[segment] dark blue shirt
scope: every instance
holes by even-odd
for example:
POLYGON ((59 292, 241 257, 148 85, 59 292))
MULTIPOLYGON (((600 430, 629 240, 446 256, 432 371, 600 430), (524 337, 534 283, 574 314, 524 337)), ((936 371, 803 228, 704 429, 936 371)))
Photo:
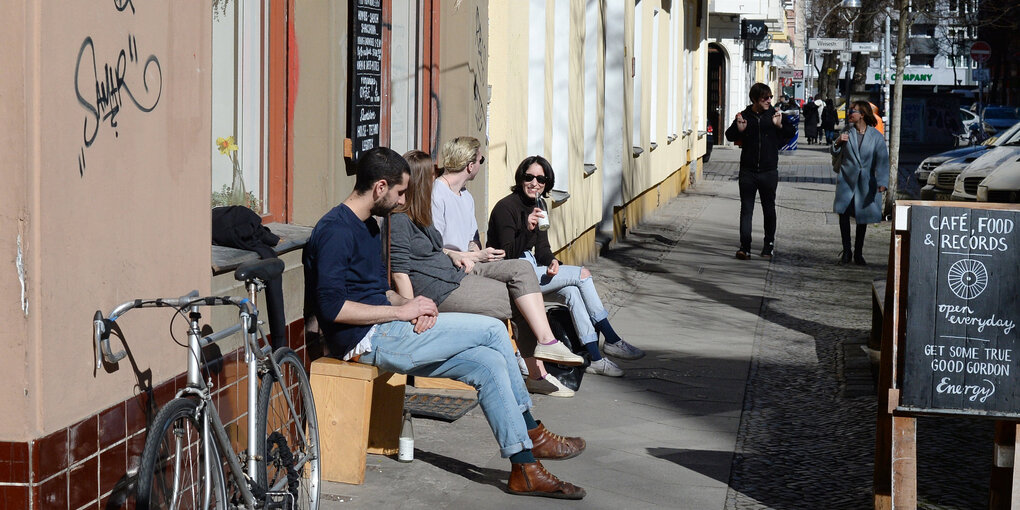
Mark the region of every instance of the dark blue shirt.
POLYGON ((347 300, 368 305, 390 305, 385 293, 389 288, 385 274, 386 269, 381 256, 381 241, 379 228, 374 217, 362 222, 347 205, 341 204, 331 210, 318 221, 304 249, 303 258, 306 293, 306 304, 315 314, 327 345, 332 356, 342 357, 361 341, 371 326, 339 324, 334 321, 347 300))

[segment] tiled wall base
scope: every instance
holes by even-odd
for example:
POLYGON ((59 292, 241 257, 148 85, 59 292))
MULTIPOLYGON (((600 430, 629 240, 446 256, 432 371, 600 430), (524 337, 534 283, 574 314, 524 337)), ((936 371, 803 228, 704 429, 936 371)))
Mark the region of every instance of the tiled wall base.
MULTIPOLYGON (((185 373, 173 379, 88 417, 81 421, 44 437, 27 442, 0 442, 0 509, 67 510, 90 509, 133 509, 134 474, 137 470, 148 426, 159 407, 171 400, 186 381, 185 373)), ((216 405, 232 439, 240 444, 247 442, 243 435, 247 418, 246 378, 247 373, 241 349, 223 355, 222 369, 213 375, 216 405)), ((314 346, 305 347, 304 320, 298 320, 288 325, 288 336, 291 348, 303 357, 306 369, 322 352, 314 346)))

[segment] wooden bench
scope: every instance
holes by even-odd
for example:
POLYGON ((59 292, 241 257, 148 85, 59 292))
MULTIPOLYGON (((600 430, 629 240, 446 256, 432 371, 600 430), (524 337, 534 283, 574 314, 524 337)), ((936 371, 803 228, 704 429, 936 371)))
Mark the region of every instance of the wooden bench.
POLYGON ((391 455, 397 454, 404 399, 406 376, 389 372, 382 372, 375 366, 342 361, 334 358, 324 357, 311 362, 310 381, 317 409, 321 458, 321 478, 328 481, 360 484, 364 482, 367 453, 391 455))

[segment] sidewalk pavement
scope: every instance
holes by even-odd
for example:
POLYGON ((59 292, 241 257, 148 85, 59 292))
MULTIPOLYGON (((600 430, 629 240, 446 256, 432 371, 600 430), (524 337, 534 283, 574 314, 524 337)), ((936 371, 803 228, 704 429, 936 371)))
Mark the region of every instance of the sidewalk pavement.
MULTIPOLYGON (((544 462, 551 473, 587 489, 587 497, 579 503, 517 496, 504 492, 511 464, 499 457, 496 443, 479 407, 453 423, 415 418, 415 461, 406 465, 387 457, 370 455, 364 485, 322 483, 323 509, 436 508, 504 509, 508 507, 609 509, 864 508, 870 504, 875 402, 869 365, 861 348, 870 331, 871 280, 884 275, 889 235, 888 223, 869 229, 865 255, 871 266, 836 266, 839 249, 838 223, 830 208, 834 186, 824 180, 831 174, 827 153, 809 148, 781 157, 776 258, 736 261, 739 202, 736 182, 729 173, 739 150, 717 146, 701 180, 690 191, 664 205, 601 258, 589 264, 616 331, 649 354, 639 361, 619 362, 627 376, 617 379, 587 374, 576 396, 568 399, 534 395, 534 414, 556 433, 585 437, 588 449, 574 460, 544 462)), ((761 207, 755 211, 754 254, 761 250, 761 207)))

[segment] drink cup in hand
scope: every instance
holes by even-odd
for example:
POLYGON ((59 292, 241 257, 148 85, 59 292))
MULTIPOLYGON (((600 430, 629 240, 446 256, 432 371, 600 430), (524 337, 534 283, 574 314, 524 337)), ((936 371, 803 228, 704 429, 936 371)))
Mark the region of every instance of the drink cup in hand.
POLYGON ((546 231, 550 228, 550 224, 548 218, 548 212, 543 210, 538 217, 537 228, 541 231, 546 231))
POLYGON ((544 200, 539 199, 537 203, 542 212, 538 215, 537 228, 541 231, 546 231, 549 229, 550 225, 548 217, 548 212, 545 205, 544 200))

